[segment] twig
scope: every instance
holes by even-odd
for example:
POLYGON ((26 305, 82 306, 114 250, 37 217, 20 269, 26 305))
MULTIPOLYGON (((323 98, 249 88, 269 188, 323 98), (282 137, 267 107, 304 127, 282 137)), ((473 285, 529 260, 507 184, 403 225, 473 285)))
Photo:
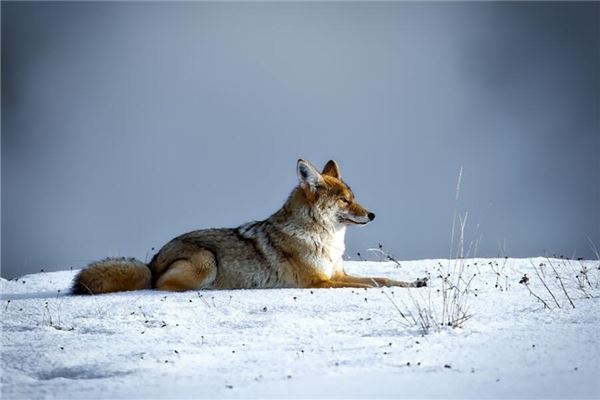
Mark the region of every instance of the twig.
MULTIPOLYGON (((402 325, 408 326, 406 327, 414 326, 418 326, 419 324, 418 322, 410 310, 409 311, 407 307, 408 312, 408 316, 403 312, 397 304, 392 298, 386 291, 382 291, 386 297, 394 307, 400 315, 406 322, 402 325)), ((407 306, 403 304, 405 307, 407 306)))
POLYGON ((553 299, 555 303, 559 309, 561 308, 556 298, 543 279, 537 269, 534 263, 530 260, 529 260, 536 274, 542 283, 553 299))
POLYGON ((556 269, 553 265, 549 258, 546 259, 553 270, 556 275, 556 276, 558 279, 562 289, 573 308, 575 309, 575 306, 572 300, 568 294, 566 290, 562 280, 556 269))
MULTIPOLYGON (((380 243, 377 248, 370 248, 366 250, 378 254, 380 258, 380 262, 385 260, 394 262, 398 268, 402 267, 401 263, 390 253, 389 253, 383 249, 383 245, 380 243)), ((360 253, 357 254, 360 256, 360 253)))
MULTIPOLYGON (((457 214, 457 209, 455 204, 453 219, 451 235, 450 252, 450 259, 452 259, 452 254, 454 242, 455 227, 457 214)), ((461 183, 462 179, 463 167, 461 166, 460 168, 456 186, 455 195, 455 203, 457 203, 459 198, 460 192, 461 183)))
POLYGON ((530 285, 526 282, 522 283, 526 286, 530 294, 534 296, 536 298, 543 303, 544 307, 550 309, 550 308, 546 302, 540 297, 533 292, 529 286, 530 285))

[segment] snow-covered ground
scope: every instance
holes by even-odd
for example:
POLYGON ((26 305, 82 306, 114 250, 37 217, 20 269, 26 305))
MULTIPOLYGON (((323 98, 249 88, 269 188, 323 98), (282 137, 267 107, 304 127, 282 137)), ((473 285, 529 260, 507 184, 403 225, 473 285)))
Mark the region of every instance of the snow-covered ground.
POLYGON ((399 314, 416 313, 416 304, 430 309, 439 320, 443 309, 441 271, 456 275, 454 261, 430 260, 402 262, 400 268, 394 262, 347 262, 346 269, 353 274, 386 276, 406 280, 431 274, 429 289, 302 289, 218 291, 175 293, 144 291, 92 296, 70 296, 67 291, 75 271, 40 273, 0 283, 2 301, 1 398, 187 398, 210 397, 280 397, 545 398, 600 398, 600 273, 598 261, 568 261, 538 258, 534 259, 464 259, 463 286, 472 278, 468 292, 460 300, 472 316, 460 329, 432 327, 427 335, 399 314), (519 281, 527 273, 530 289, 552 308, 547 310, 519 281), (556 268, 576 308, 572 307, 549 263, 556 268), (584 266, 589 270, 581 290, 576 277, 584 266), (536 266, 560 308, 535 273, 531 262, 536 266))

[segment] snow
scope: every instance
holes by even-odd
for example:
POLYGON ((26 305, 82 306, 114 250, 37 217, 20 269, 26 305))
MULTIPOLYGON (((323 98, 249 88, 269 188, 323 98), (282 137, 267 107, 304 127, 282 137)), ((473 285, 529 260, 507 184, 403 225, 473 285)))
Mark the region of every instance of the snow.
POLYGON ((599 370, 600 362, 600 262, 536 258, 532 259, 464 259, 464 277, 472 280, 468 297, 463 297, 473 316, 459 328, 431 328, 427 334, 402 318, 392 301, 405 313, 431 300, 433 312, 439 316, 442 304, 440 270, 456 274, 456 261, 440 260, 401 261, 401 267, 392 262, 346 262, 346 269, 353 274, 379 276, 408 280, 431 274, 430 287, 415 289, 388 288, 360 289, 302 289, 177 292, 143 291, 91 296, 70 296, 67 290, 76 271, 45 272, 0 282, 2 319, 1 388, 2 398, 202 398, 206 397, 259 398, 297 397, 524 398, 600 398, 599 370), (548 263, 556 267, 575 306, 573 309, 548 263), (530 289, 553 308, 547 309, 519 281, 527 273, 530 289), (559 309, 531 266, 535 265, 559 303, 559 309), (584 266, 589 270, 583 290, 579 288, 577 276, 584 266))

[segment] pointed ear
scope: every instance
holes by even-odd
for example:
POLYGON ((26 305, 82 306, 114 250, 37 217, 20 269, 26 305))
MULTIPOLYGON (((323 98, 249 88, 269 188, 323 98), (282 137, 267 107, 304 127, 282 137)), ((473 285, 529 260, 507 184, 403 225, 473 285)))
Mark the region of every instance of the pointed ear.
POLYGON ((297 163, 297 173, 300 185, 305 191, 315 192, 318 187, 323 184, 323 179, 321 175, 310 162, 302 159, 299 159, 297 163))
POLYGON ((323 175, 328 175, 337 179, 341 179, 341 173, 338 165, 336 161, 332 160, 329 160, 326 164, 322 172, 323 175))

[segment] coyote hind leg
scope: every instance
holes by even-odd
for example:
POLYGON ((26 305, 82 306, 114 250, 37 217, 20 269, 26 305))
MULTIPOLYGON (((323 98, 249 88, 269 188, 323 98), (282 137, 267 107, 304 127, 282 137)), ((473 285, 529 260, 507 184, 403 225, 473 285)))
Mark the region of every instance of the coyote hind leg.
POLYGON ((201 250, 189 258, 175 261, 168 268, 157 281, 156 288, 160 290, 173 291, 181 291, 202 289, 210 287, 216 278, 217 272, 216 260, 212 252, 205 250, 201 250))

